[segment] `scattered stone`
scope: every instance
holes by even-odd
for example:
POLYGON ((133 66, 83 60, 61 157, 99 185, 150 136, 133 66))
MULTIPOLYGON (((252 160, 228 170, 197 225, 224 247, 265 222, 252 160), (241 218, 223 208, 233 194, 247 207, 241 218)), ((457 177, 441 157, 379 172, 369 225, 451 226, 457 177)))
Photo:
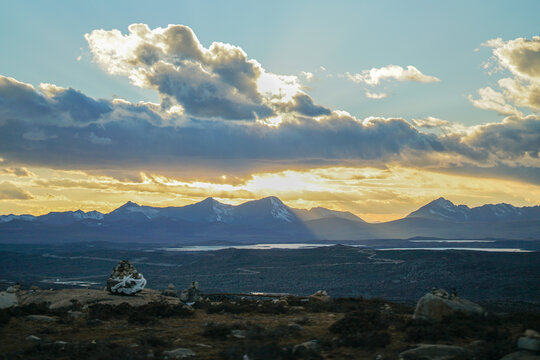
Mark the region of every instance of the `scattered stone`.
POLYGON ((7 293, 15 293, 16 291, 14 287, 13 286, 9 286, 6 290, 7 293))
POLYGON ((163 354, 165 359, 180 359, 193 357, 197 356, 193 350, 186 348, 179 348, 172 350, 168 351, 164 351, 163 354))
POLYGON ((202 298, 203 294, 201 290, 199 289, 199 285, 197 281, 193 281, 190 286, 189 288, 182 290, 181 294, 180 295, 180 300, 186 303, 194 303, 198 301, 202 298))
POLYGON ((309 341, 295 345, 293 348, 293 354, 297 356, 305 356, 309 354, 313 354, 318 353, 321 351, 321 346, 318 340, 311 340, 309 341))
POLYGON ((69 310, 67 313, 68 316, 74 319, 76 319, 84 317, 84 313, 80 311, 75 311, 69 310))
POLYGON ((393 311, 392 307, 388 304, 383 304, 385 305, 381 306, 381 312, 388 314, 394 313, 393 312, 393 311))
POLYGON ((58 320, 57 318, 49 316, 41 315, 28 315, 24 318, 27 320, 31 321, 48 322, 57 322, 58 320))
POLYGON ((171 290, 175 290, 175 288, 174 284, 170 283, 169 282, 168 289, 171 290))
POLYGON ((143 275, 137 271, 133 265, 128 260, 123 260, 115 268, 107 281, 107 290, 113 294, 119 294, 132 295, 143 290, 147 282, 143 275))
POLYGON ((472 354, 467 350, 459 346, 443 345, 420 345, 416 348, 412 349, 403 352, 399 354, 399 360, 467 360, 472 359, 472 354))
POLYGON ((176 290, 166 289, 162 291, 162 295, 164 296, 173 297, 178 297, 178 294, 176 290))
POLYGON ((329 302, 331 301, 331 297, 329 296, 325 290, 320 290, 315 293, 309 296, 309 301, 312 302, 329 302))
POLYGON ((239 339, 243 339, 247 337, 248 334, 246 330, 233 329, 232 331, 231 329, 231 336, 239 339))
POLYGON ((2 291, 4 292, 0 292, 0 309, 10 308, 11 307, 18 306, 18 299, 16 293, 14 292, 2 291))
POLYGON ((507 355, 500 359, 503 360, 540 360, 540 355, 527 351, 519 351, 507 355))
POLYGON ((34 335, 28 335, 30 336, 26 337, 26 340, 30 341, 34 341, 36 342, 41 340, 40 338, 34 335))
POLYGON ((87 321, 87 325, 90 326, 99 326, 104 324, 104 321, 103 321, 99 319, 91 319, 87 321))
POLYGON ((302 326, 296 323, 289 323, 287 326, 289 330, 291 330, 295 332, 301 332, 303 330, 302 326))
POLYGON ((540 339, 538 338, 527 337, 523 336, 525 337, 520 337, 517 342, 517 345, 518 349, 540 352, 540 339))
POLYGON ((460 298, 457 296, 451 295, 442 289, 437 289, 423 296, 418 302, 414 313, 413 318, 420 319, 440 321, 445 317, 458 313, 464 313, 470 315, 474 314, 481 315, 485 313, 484 309, 479 305, 465 299, 460 298))

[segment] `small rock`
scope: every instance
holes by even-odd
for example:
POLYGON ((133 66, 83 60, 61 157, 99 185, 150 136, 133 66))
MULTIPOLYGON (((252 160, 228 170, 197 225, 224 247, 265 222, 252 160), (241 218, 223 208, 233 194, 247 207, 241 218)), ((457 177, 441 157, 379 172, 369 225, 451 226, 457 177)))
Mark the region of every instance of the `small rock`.
POLYGON ((321 346, 318 340, 311 340, 309 341, 295 345, 293 348, 293 353, 297 356, 306 356, 304 355, 319 353, 321 350, 321 346))
POLYGON ((34 285, 35 286, 31 286, 30 290, 33 291, 39 291, 40 289, 39 287, 34 285))
POLYGON ((89 319, 86 324, 89 326, 99 326, 105 323, 103 321, 99 319, 89 319))
POLYGON ((189 288, 182 290, 181 294, 180 295, 180 300, 186 303, 194 303, 198 301, 202 298, 203 294, 201 290, 199 289, 199 285, 197 281, 193 281, 190 286, 189 288))
POLYGON ((13 286, 9 286, 6 290, 7 293, 15 293, 16 291, 14 287, 13 286))
POLYGON ((165 359, 180 359, 193 357, 197 356, 193 350, 186 348, 179 348, 172 350, 168 351, 164 351, 163 354, 165 359))
POLYGON ((245 330, 244 330, 235 329, 231 330, 231 336, 239 339, 243 339, 247 337, 247 331, 245 330))
POLYGON ((530 338, 535 338, 540 339, 540 333, 539 333, 536 331, 531 329, 527 329, 524 333, 524 336, 530 338))
POLYGON ((41 315, 28 315, 24 318, 27 320, 31 321, 48 322, 57 322, 58 320, 57 318, 49 316, 41 315))
POLYGON ((472 354, 467 350, 461 347, 448 345, 421 345, 416 348, 405 351, 399 354, 399 360, 467 360, 472 359, 472 354))
POLYGON ((26 340, 31 341, 36 341, 36 342, 41 340, 40 338, 34 335, 28 335, 30 336, 26 337, 26 340))
POLYGON ((301 325, 294 323, 289 323, 287 326, 289 330, 291 330, 295 332, 301 332, 303 329, 301 325))
POLYGON ((519 351, 504 356, 501 360, 540 360, 540 355, 527 351, 519 351))
POLYGON ((331 301, 331 297, 329 296, 325 290, 320 290, 315 293, 309 296, 309 301, 312 302, 329 302, 331 301))
POLYGON ((3 291, 4 292, 0 292, 0 309, 3 309, 18 306, 18 300, 17 296, 15 292, 11 292, 3 291))
POLYGON ((169 282, 168 289, 171 290, 175 290, 175 288, 174 284, 170 283, 169 282))
POLYGON ((520 337, 517 342, 517 345, 518 349, 540 352, 540 339, 538 338, 526 337, 520 337))
POLYGON ((61 341, 56 341, 55 340, 54 345, 61 348, 62 349, 64 349, 65 345, 69 344, 67 343, 69 342, 61 341))
POLYGON ((200 347, 207 348, 212 348, 212 346, 210 345, 205 344, 201 343, 197 343, 196 345, 200 347))
POLYGON ((162 291, 162 295, 164 296, 173 297, 178 297, 178 295, 176 290, 166 289, 162 291))
POLYGON ((72 318, 76 319, 84 317, 84 313, 80 311, 75 311, 69 310, 67 313, 68 316, 72 318))

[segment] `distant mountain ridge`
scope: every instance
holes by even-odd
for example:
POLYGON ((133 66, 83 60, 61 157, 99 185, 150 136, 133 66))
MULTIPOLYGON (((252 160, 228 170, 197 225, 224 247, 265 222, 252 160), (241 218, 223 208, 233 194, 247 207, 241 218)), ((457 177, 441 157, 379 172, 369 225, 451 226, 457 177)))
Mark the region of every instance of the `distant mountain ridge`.
POLYGON ((219 222, 227 224, 241 224, 274 221, 280 221, 288 223, 325 218, 342 218, 354 221, 365 222, 350 212, 335 211, 320 207, 313 208, 309 210, 291 208, 286 205, 277 197, 272 196, 247 202, 236 206, 224 204, 210 197, 200 202, 180 207, 156 207, 140 205, 130 201, 107 214, 96 211, 85 212, 80 210, 61 212, 52 212, 42 216, 24 215, 0 215, 0 224, 15 220, 36 221, 54 225, 64 225, 86 220, 102 220, 106 222, 119 221, 141 221, 162 218, 202 223, 214 223, 219 222))
POLYGON ((540 220, 540 206, 524 207, 516 207, 512 205, 504 203, 496 204, 488 204, 477 207, 471 208, 465 205, 456 205, 444 198, 440 197, 408 215, 406 218, 420 218, 461 222, 519 221, 532 220, 540 220))
POLYGON ((180 207, 156 207, 140 205, 130 201, 107 214, 94 211, 85 212, 81 211, 52 212, 42 216, 24 215, 0 215, 0 243, 51 243, 81 241, 96 241, 171 244, 197 244, 211 242, 230 242, 248 244, 267 242, 303 242, 317 240, 331 240, 406 239, 414 237, 450 239, 501 239, 540 240, 540 206, 517 207, 507 204, 485 205, 473 208, 463 205, 456 205, 443 198, 436 199, 401 219, 382 223, 368 223, 351 213, 316 207, 309 210, 290 208, 276 197, 268 197, 234 206, 221 203, 213 198, 208 198, 200 202, 180 207))

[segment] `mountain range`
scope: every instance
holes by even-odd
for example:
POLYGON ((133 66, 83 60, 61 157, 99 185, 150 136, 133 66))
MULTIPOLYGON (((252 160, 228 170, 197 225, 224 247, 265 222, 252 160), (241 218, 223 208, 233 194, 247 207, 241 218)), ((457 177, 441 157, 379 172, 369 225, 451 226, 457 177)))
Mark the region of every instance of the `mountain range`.
POLYGON ((129 202, 109 213, 76 211, 54 212, 39 216, 27 215, 0 215, 0 243, 50 243, 76 241, 104 241, 190 244, 213 241, 248 243, 287 241, 392 239, 403 239, 412 237, 463 238, 475 239, 484 238, 534 240, 540 239, 540 206, 517 207, 507 204, 485 205, 473 208, 463 205, 457 205, 443 198, 436 199, 401 219, 384 223, 368 223, 350 212, 333 211, 319 206, 309 210, 290 208, 276 197, 272 196, 234 206, 221 203, 211 197, 197 203, 180 207, 151 207, 129 202))

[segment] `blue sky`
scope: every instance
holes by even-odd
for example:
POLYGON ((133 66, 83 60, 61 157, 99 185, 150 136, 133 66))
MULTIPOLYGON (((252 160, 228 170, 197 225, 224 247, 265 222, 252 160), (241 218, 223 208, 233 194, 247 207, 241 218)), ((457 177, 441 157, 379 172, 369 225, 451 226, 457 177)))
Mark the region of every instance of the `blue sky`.
POLYGON ((206 47, 216 40, 242 47, 249 57, 258 60, 267 70, 280 74, 297 74, 301 71, 316 72, 321 65, 334 75, 393 64, 403 66, 412 64, 426 74, 437 76, 442 82, 428 85, 411 83, 388 86, 392 93, 391 97, 378 101, 365 98, 362 86, 338 79, 326 79, 322 74, 309 92, 317 102, 335 109, 341 109, 361 118, 369 116, 436 117, 472 125, 493 120, 497 115, 474 108, 467 99, 468 95, 493 81, 480 66, 490 55, 490 50, 479 45, 489 39, 500 37, 506 40, 537 35, 539 27, 540 2, 534 1, 460 1, 444 2, 422 1, 337 1, 330 3, 323 1, 165 1, 154 4, 146 1, 103 1, 3 2, 0 6, 0 40, 5 56, 0 57, 0 68, 3 74, 35 85, 46 82, 77 89, 93 97, 121 96, 131 101, 158 99, 154 92, 135 88, 124 78, 113 77, 103 72, 94 64, 83 35, 95 29, 118 29, 125 32, 129 24, 140 22, 153 27, 181 24, 191 27, 206 47), (76 60, 79 55, 84 55, 81 61, 76 60))
POLYGON ((155 205, 179 205, 212 196, 233 203, 275 194, 296 207, 322 206, 352 211, 369 220, 385 220, 399 217, 440 195, 470 205, 504 201, 519 205, 540 204, 540 2, 536 1, 292 1, 98 1, 4 2, 0 6, 0 213, 44 212, 77 207, 107 211, 128 200, 155 205))

